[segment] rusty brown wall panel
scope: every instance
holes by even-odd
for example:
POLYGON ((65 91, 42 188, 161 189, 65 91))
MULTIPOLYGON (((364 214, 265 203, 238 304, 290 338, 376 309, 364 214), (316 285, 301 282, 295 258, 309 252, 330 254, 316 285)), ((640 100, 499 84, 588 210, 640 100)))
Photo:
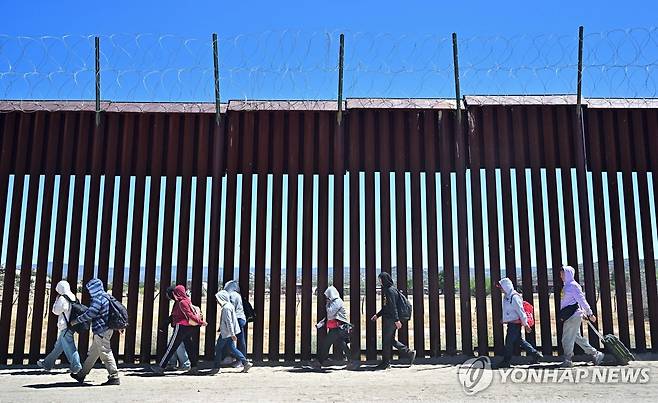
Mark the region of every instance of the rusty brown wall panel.
MULTIPOLYGON (((523 299, 534 305, 533 290, 533 281, 530 252, 529 229, 528 195, 527 196, 526 167, 528 166, 527 153, 528 138, 527 125, 527 108, 515 108, 512 110, 513 118, 514 165, 516 166, 516 187, 518 222, 518 226, 521 270, 523 299)), ((527 340, 534 345, 536 341, 534 332, 525 335, 527 340)))
POLYGON ((653 232, 651 223, 647 173, 648 169, 647 162, 648 155, 647 148, 645 144, 645 136, 647 132, 647 112, 639 110, 632 110, 630 120, 633 126, 632 132, 633 134, 632 138, 635 166, 636 164, 638 186, 640 214, 641 218, 642 245, 643 251, 646 289, 650 331, 651 349, 655 351, 658 340, 658 308, 655 304, 655 298, 658 298, 655 283, 655 263, 653 243, 653 232), (653 277, 653 285, 651 280, 653 277))
MULTIPOLYGON (((548 214, 551 238, 550 249, 552 265, 554 301, 554 311, 559 313, 560 307, 560 293, 562 286, 559 272, 563 263, 561 247, 561 236, 559 222, 559 216, 557 180, 556 131, 554 116, 555 109, 544 108, 542 111, 543 135, 543 147, 546 170, 547 196, 548 202, 548 214)), ((556 321, 556 327, 553 331, 557 334, 557 346, 561 349, 561 341, 562 327, 558 326, 556 321)))
MULTIPOLYGON (((440 355, 441 345, 439 294, 438 271, 438 237, 437 232, 438 228, 437 215, 436 175, 438 165, 436 160, 438 125, 437 117, 438 111, 425 111, 423 125, 424 136, 423 149, 420 155, 424 158, 425 164, 426 212, 428 269, 429 324, 430 358, 440 355)), ((390 245, 390 231, 388 245, 390 245)))
MULTIPOLYGON (((209 244, 208 281, 207 295, 212 297, 207 298, 206 315, 206 319, 208 323, 207 329, 216 329, 217 315, 217 304, 215 300, 212 296, 215 295, 218 289, 219 275, 220 234, 221 219, 223 178, 225 170, 225 163, 226 159, 225 152, 226 134, 225 136, 226 118, 225 114, 219 122, 213 122, 211 132, 211 141, 210 145, 212 152, 209 167, 211 169, 212 181, 212 188, 210 212, 210 235, 209 244)), ((214 353, 214 349, 216 333, 212 331, 206 331, 205 338, 204 354, 209 357, 214 353)))
POLYGON ((571 168, 572 164, 572 138, 573 134, 571 130, 572 126, 568 120, 570 117, 570 112, 564 107, 558 107, 556 111, 557 115, 557 123, 558 165, 561 169, 561 184, 565 231, 567 256, 567 260, 566 264, 573 266, 576 270, 576 280, 580 279, 582 275, 578 269, 578 264, 574 213, 575 215, 574 205, 571 168))
MULTIPOLYGON (((129 321, 129 325, 125 332, 125 339, 124 362, 134 363, 137 330, 138 300, 139 296, 143 229, 144 221, 144 213, 145 185, 148 157, 149 134, 153 125, 151 120, 152 116, 143 115, 137 117, 137 129, 133 143, 135 150, 133 154, 135 182, 132 225, 131 248, 129 264, 127 306, 129 321)), ((152 315, 153 312, 143 312, 140 316, 152 315)), ((87 253, 95 250, 87 245, 87 253)))
POLYGON ((617 151, 614 116, 611 111, 607 110, 603 112, 603 118, 602 123, 606 163, 606 168, 608 175, 608 195, 610 210, 611 231, 613 247, 613 256, 615 288, 615 292, 617 308, 619 338, 626 345, 630 344, 629 324, 625 275, 624 258, 622 244, 620 209, 617 172, 618 168, 617 155, 617 151))
POLYGON ((159 230, 158 226, 160 213, 161 177, 162 173, 164 144, 166 137, 164 116, 159 114, 152 119, 152 129, 149 134, 149 153, 150 167, 148 167, 150 174, 149 207, 147 238, 146 243, 146 255, 142 312, 142 318, 140 352, 141 363, 146 363, 150 361, 152 349, 153 325, 156 313, 154 309, 154 298, 156 278, 157 252, 157 245, 159 230))
POLYGON ((531 173, 531 183, 532 191, 535 246, 537 278, 537 292, 539 300, 539 319, 541 326, 541 351, 547 355, 552 355, 552 343, 550 313, 550 292, 548 282, 548 275, 545 234, 545 214, 543 202, 544 198, 541 178, 542 154, 541 138, 543 133, 539 113, 539 108, 531 106, 528 110, 528 128, 529 158, 531 173))
POLYGON ((599 320, 605 333, 613 333, 612 305, 612 301, 610 289, 610 281, 608 247, 606 231, 604 197, 604 190, 602 178, 602 160, 605 156, 602 146, 600 123, 601 115, 600 111, 590 110, 587 115, 587 125, 588 153, 591 162, 590 167, 592 174, 593 198, 596 230, 598 267, 599 277, 599 290, 602 310, 599 315, 599 320))
POLYGON ((12 197, 11 217, 9 224, 9 232, 7 244, 7 252, 3 290, 10 290, 10 292, 3 292, 2 301, 2 308, 0 318, 0 364, 6 363, 9 346, 9 342, 14 293, 15 286, 20 225, 24 192, 24 184, 27 179, 25 175, 27 167, 28 154, 32 135, 31 130, 32 123, 30 115, 22 115, 20 119, 16 133, 17 137, 14 161, 14 170, 15 174, 12 197))
POLYGON ((252 112, 245 112, 244 117, 241 134, 241 151, 242 159, 240 165, 242 169, 241 219, 240 240, 239 271, 238 279, 241 292, 244 295, 249 295, 250 291, 250 282, 249 282, 251 267, 250 259, 252 246, 251 241, 252 225, 252 209, 253 175, 255 163, 254 158, 255 135, 257 127, 256 124, 256 114, 252 112))
POLYGON ((314 231, 313 224, 313 212, 314 208, 313 197, 313 177, 315 157, 315 144, 317 133, 317 113, 303 115, 302 149, 303 153, 303 178, 302 247, 302 284, 301 307, 301 357, 303 361, 311 358, 311 327, 312 303, 313 235, 314 231))
POLYGON ((387 111, 377 111, 378 127, 378 143, 379 149, 378 164, 380 172, 380 196, 381 248, 380 252, 381 256, 381 272, 391 273, 392 264, 391 235, 391 226, 390 179, 392 170, 391 143, 392 114, 387 111))
POLYGON ((189 257, 191 194, 191 186, 194 163, 195 148, 197 133, 195 118, 192 114, 183 114, 182 131, 179 136, 179 153, 179 165, 178 172, 181 176, 180 217, 179 225, 176 270, 176 283, 187 286, 189 257))
POLYGON ((499 233, 498 200, 498 192, 496 178, 496 169, 498 165, 498 143, 496 137, 496 110, 491 107, 484 107, 482 113, 482 131, 484 154, 484 162, 486 182, 487 208, 490 264, 490 276, 492 307, 492 317, 494 352, 501 355, 504 350, 504 342, 503 329, 501 321, 502 303, 500 290, 496 286, 501 278, 500 265, 499 233))
POLYGON ((440 155, 439 159, 441 172, 441 199, 443 253, 444 289, 446 344, 446 354, 456 354, 456 311, 454 293, 454 268, 452 210, 452 188, 450 176, 453 164, 452 159, 454 155, 452 144, 454 139, 454 129, 453 114, 448 112, 442 112, 439 124, 440 128, 439 139, 440 155))
POLYGON ((228 130, 227 137, 226 153, 227 167, 227 183, 225 223, 225 240, 222 284, 233 279, 234 275, 235 261, 235 252, 237 193, 237 175, 240 158, 239 154, 241 137, 240 134, 241 114, 228 114, 227 119, 228 130))
MULTIPOLYGON (((328 286, 328 279, 329 253, 328 249, 329 231, 328 225, 329 193, 329 189, 330 149, 332 134, 330 124, 334 116, 326 113, 320 113, 319 118, 317 140, 315 144, 315 154, 317 157, 319 178, 318 197, 318 226, 317 267, 317 290, 318 290, 316 315, 318 321, 326 316, 326 310, 325 299, 323 295, 328 286)), ((317 346, 322 345, 326 333, 324 327, 317 330, 317 346)))
POLYGON ((466 180, 466 171, 469 158, 467 147, 467 139, 464 126, 464 121, 462 125, 456 124, 454 145, 455 151, 456 188, 457 196, 457 223, 458 251, 460 295, 460 310, 462 349, 462 354, 471 355, 473 351, 472 342, 471 305, 469 256, 468 233, 466 180))
MULTIPOLYGON (((36 363, 41 353, 42 335, 42 328, 44 321, 44 314, 51 311, 46 304, 50 301, 45 299, 46 293, 46 286, 49 256, 49 248, 51 236, 51 226, 53 214, 52 209, 53 205, 55 177, 53 173, 56 168, 60 136, 57 132, 60 127, 60 113, 47 114, 44 128, 46 141, 44 148, 44 160, 45 174, 41 219, 40 224, 40 233, 38 243, 37 266, 35 281, 35 302, 33 306, 32 317, 29 355, 30 363, 36 363)), ((4 223, 0 221, 0 228, 4 228, 4 223)), ((0 190, 6 187, 1 185, 0 190)), ((4 212, 1 219, 4 220, 4 212)))
MULTIPOLYGON (((377 282, 376 265, 375 224, 375 178, 376 160, 375 125, 375 113, 371 109, 360 113, 363 137, 363 156, 365 164, 365 204, 364 209, 365 217, 365 279, 366 317, 377 311, 376 280, 377 282)), ((377 358, 377 329, 376 322, 366 321, 366 359, 372 360, 377 358)))
POLYGON ((13 358, 13 363, 22 363, 25 353, 26 329, 28 317, 29 299, 32 277, 32 267, 38 197, 39 190, 40 172, 42 168, 42 155, 45 137, 43 133, 44 123, 44 113, 36 113, 31 120, 31 140, 27 150, 26 163, 27 172, 30 176, 25 217, 25 223, 23 237, 22 253, 20 265, 20 280, 14 339, 13 358))
POLYGON ((501 174, 501 189, 503 218, 505 261, 505 276, 509 278, 516 287, 516 260, 514 242, 514 236, 513 215, 511 193, 511 173, 513 149, 511 130, 511 124, 510 109, 503 107, 496 107, 497 131, 497 139, 499 146, 499 155, 501 174))
POLYGON ((254 296, 253 305, 256 312, 256 318, 254 322, 253 345, 253 361, 262 361, 263 355, 265 287, 266 253, 267 234, 268 174, 270 169, 269 162, 269 155, 271 131, 271 113, 260 114, 256 141, 257 155, 255 165, 258 174, 257 185, 256 230, 254 296))
POLYGON ((632 171, 632 161, 634 161, 630 144, 632 129, 627 110, 619 110, 617 114, 617 122, 619 151, 623 184, 625 217, 627 240, 627 247, 629 259, 629 270, 632 302, 633 324, 635 336, 635 348, 641 352, 646 350, 646 340, 644 322, 644 314, 642 296, 642 290, 637 233, 635 203, 634 199, 632 171))
POLYGON ((298 177, 300 157, 300 113, 292 112, 287 115, 286 138, 288 185, 287 239, 286 270, 286 285, 285 346, 285 360, 290 361, 295 360, 296 317, 296 298, 297 266, 298 196, 298 177))
POLYGON ((348 121, 349 127, 349 131, 347 135, 348 143, 348 151, 349 161, 348 165, 349 173, 349 214, 350 220, 349 241, 350 305, 350 318, 351 322, 354 326, 351 346, 353 359, 360 357, 361 349, 361 330, 360 297, 361 293, 360 280, 361 271, 360 262, 360 213, 359 176, 360 136, 358 114, 352 114, 348 121))
MULTIPOLYGON (((655 251, 645 246, 645 273, 649 310, 651 342, 652 352, 658 351, 658 292, 655 262, 655 251)), ((645 150, 651 156, 655 156, 658 151, 658 123, 658 115, 655 110, 644 112, 646 123, 646 127, 645 136, 637 136, 641 138, 644 137, 644 141, 640 142, 642 140, 636 142, 640 150, 645 150), (644 147, 645 143, 649 147, 644 147)), ((647 231, 652 232, 650 225, 645 229, 643 219, 643 240, 651 246, 653 242, 647 231)), ((656 158, 648 158, 650 166, 645 167, 657 173, 658 162, 656 158)), ((658 198, 654 198, 658 191, 658 179, 652 174, 654 201, 658 204, 658 198)), ((642 212, 646 215, 649 210, 648 203, 640 207, 642 212)))
POLYGON ((272 197, 271 252, 270 287, 270 309, 268 330, 269 334, 268 361, 278 361, 280 352, 281 296, 281 290, 282 232, 282 221, 283 213, 282 190, 285 153, 284 144, 284 112, 274 112, 272 119, 272 160, 273 184, 272 197))
POLYGON ((468 111, 469 126, 468 137, 470 152, 470 172, 472 207, 473 239, 473 250, 474 256, 476 311, 477 339, 477 350, 480 355, 488 355, 487 301, 485 283, 485 272, 482 205, 481 182, 482 155, 483 151, 482 110, 468 111))
POLYGON ((176 174, 179 158, 179 141, 180 115, 176 114, 168 115, 167 124, 167 132, 165 149, 164 154, 164 173, 166 177, 162 247, 162 257, 160 277, 158 320, 158 328, 164 332, 158 332, 157 343, 157 356, 161 357, 164 353, 169 335, 163 330, 168 328, 169 306, 169 301, 166 295, 166 289, 171 285, 172 257, 172 253, 174 246, 173 241, 176 187, 176 174))
MULTIPOLYGON (((397 257, 396 255, 397 285, 398 289, 407 295, 407 273, 408 269, 407 252, 407 237, 406 228, 409 223, 406 222, 406 181, 405 177, 407 169, 407 157, 408 117, 406 111, 393 111, 394 119, 394 130, 392 131, 393 143, 393 154, 395 170, 395 209, 396 231, 395 237, 397 257)), ((408 345, 408 328, 406 322, 398 332, 399 340, 408 345)))
POLYGON ((332 171, 334 174, 334 187, 333 191, 334 197, 333 213, 334 221, 333 233, 334 238, 333 263, 333 285, 344 298, 344 269, 345 265, 344 258, 344 188, 345 162, 345 125, 344 121, 340 124, 336 123, 334 126, 333 139, 333 152, 332 171))
POLYGON ((410 115, 409 148, 411 179, 411 223, 412 247, 412 265, 413 299, 414 347, 421 357, 425 356, 424 329, 424 291, 422 251, 423 246, 422 235, 421 208, 421 190, 420 171, 424 168, 421 157, 420 159, 422 139, 422 123, 420 112, 415 111, 410 115))

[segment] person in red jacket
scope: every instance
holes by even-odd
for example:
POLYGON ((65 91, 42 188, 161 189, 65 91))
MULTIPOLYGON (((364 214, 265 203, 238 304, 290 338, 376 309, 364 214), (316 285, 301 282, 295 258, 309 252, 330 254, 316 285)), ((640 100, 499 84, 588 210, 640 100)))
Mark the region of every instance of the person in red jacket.
POLYGON ((164 355, 156 366, 151 367, 152 371, 159 374, 163 373, 169 361, 178 348, 181 343, 184 343, 185 347, 188 352, 191 363, 191 369, 185 374, 196 374, 198 371, 198 351, 193 344, 193 338, 199 327, 207 324, 200 313, 193 306, 189 297, 187 296, 185 287, 182 285, 177 285, 173 291, 174 300, 175 302, 169 319, 174 327, 174 332, 168 344, 164 355))

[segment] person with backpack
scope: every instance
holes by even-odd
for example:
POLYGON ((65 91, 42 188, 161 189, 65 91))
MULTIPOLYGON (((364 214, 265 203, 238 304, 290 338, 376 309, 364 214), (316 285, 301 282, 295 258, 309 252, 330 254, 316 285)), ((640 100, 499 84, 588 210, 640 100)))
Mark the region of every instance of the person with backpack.
POLYGON ((393 280, 390 274, 386 272, 381 272, 378 277, 382 288, 383 301, 381 310, 371 317, 371 321, 376 321, 379 317, 383 317, 382 334, 382 343, 383 347, 382 360, 376 369, 389 369, 392 354, 391 345, 408 356, 410 360, 410 365, 413 365, 416 355, 416 351, 411 349, 399 341, 395 337, 396 333, 402 326, 402 320, 407 321, 410 319, 410 306, 407 300, 393 284, 393 280))
MULTIPOLYGON (((171 358, 168 364, 168 368, 174 368, 180 370, 188 371, 191 367, 191 363, 189 357, 185 348, 185 344, 181 343, 178 347, 175 354, 171 358)), ((169 286, 166 291, 166 294, 169 300, 173 301, 174 297, 173 293, 175 286, 169 286)), ((170 317, 169 324, 172 328, 176 328, 170 317)), ((189 290, 185 293, 190 297, 189 290)), ((170 338, 168 344, 173 338, 173 333, 171 338, 170 338)))
POLYGON ((344 354, 350 361, 346 368, 349 369, 354 369, 358 368, 359 364, 358 360, 355 361, 351 359, 351 351, 348 345, 352 325, 349 322, 343 300, 342 300, 338 291, 334 286, 330 286, 324 293, 326 300, 326 318, 322 319, 316 326, 318 329, 325 326, 328 332, 318 349, 317 360, 313 361, 312 366, 320 369, 328 357, 330 347, 338 343, 344 354))
POLYGON ((105 292, 102 281, 95 278, 86 283, 86 288, 91 298, 90 306, 84 313, 70 322, 71 326, 86 322, 91 322, 93 336, 93 340, 86 359, 81 370, 76 374, 70 375, 80 383, 83 383, 85 378, 89 374, 99 357, 105 366, 108 373, 108 380, 102 385, 119 385, 120 383, 117 366, 111 347, 110 341, 114 333, 114 329, 110 327, 110 296, 105 292))
POLYGON ((582 336, 581 329, 582 318, 585 317, 592 322, 596 322, 596 318, 588 302, 587 301, 580 285, 575 279, 575 271, 573 267, 569 266, 562 266, 560 273, 560 277, 563 282, 563 286, 561 296, 560 310, 558 314, 558 321, 563 322, 562 345, 564 352, 564 360, 560 366, 564 368, 569 368, 573 366, 572 360, 573 354, 574 344, 578 344, 586 354, 590 355, 595 365, 599 365, 604 360, 604 354, 591 346, 586 338, 582 336))
POLYGON ((221 308, 220 312, 219 329, 219 333, 215 349, 214 364, 212 374, 216 374, 221 372, 220 368, 224 355, 224 350, 227 349, 242 363, 242 372, 247 372, 253 365, 246 358, 241 351, 237 349, 235 343, 237 339, 237 335, 241 332, 235 309, 230 299, 230 294, 225 290, 221 290, 216 295, 217 301, 221 308))
MULTIPOLYGON (((245 333, 245 329, 247 324, 247 319, 245 312, 238 282, 234 280, 229 280, 224 286, 224 290, 228 292, 231 304, 233 305, 239 325, 240 331, 237 337, 237 348, 245 357, 247 353, 245 333)), ((239 361, 236 361, 236 368, 241 365, 239 361)))
POLYGON ((507 332, 505 340, 505 351, 503 361, 497 366, 500 368, 506 368, 510 366, 510 362, 515 348, 518 346, 525 350, 528 355, 532 357, 533 363, 537 363, 544 356, 539 351, 521 336, 521 326, 525 329, 526 333, 530 333, 534 324, 534 318, 530 316, 524 307, 524 302, 520 294, 515 290, 512 282, 509 278, 505 277, 498 282, 497 287, 501 289, 503 293, 502 314, 502 323, 507 324, 507 332))
POLYGON ((37 365, 41 368, 47 371, 51 370, 54 366, 56 361, 63 352, 69 361, 71 374, 77 374, 82 368, 79 355, 74 340, 74 330, 69 327, 69 323, 72 319, 72 304, 77 301, 76 295, 71 292, 69 283, 64 279, 56 284, 56 291, 59 295, 56 300, 52 308, 52 313, 58 316, 57 326, 59 331, 59 335, 51 352, 45 358, 38 361, 37 365))
POLYGON ((181 285, 177 285, 173 290, 173 298, 175 302, 170 317, 171 322, 174 327, 174 331, 163 356, 157 365, 151 367, 152 372, 159 374, 163 373, 168 363, 176 352, 181 343, 184 343, 186 349, 190 356, 190 369, 185 373, 189 375, 196 375, 198 372, 198 347, 195 347, 194 338, 198 331, 199 327, 207 325, 198 307, 194 306, 186 292, 185 286, 181 285))

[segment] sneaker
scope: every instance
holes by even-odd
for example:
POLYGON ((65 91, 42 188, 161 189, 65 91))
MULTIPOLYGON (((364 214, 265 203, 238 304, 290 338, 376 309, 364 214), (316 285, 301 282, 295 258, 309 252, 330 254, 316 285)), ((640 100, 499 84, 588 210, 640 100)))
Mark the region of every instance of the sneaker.
POLYGON ((572 368, 573 366, 573 364, 571 360, 566 360, 561 363, 560 368, 572 368))
POLYGON ((531 358, 531 363, 534 364, 538 364, 540 359, 543 359, 543 355, 541 352, 537 351, 534 352, 530 354, 531 358))
POLYGON ((150 372, 151 372, 158 375, 162 375, 164 373, 164 369, 158 365, 153 365, 149 367, 150 372))
POLYGON ((322 364, 317 360, 314 360, 309 363, 309 366, 314 369, 320 369, 322 368, 322 364))
POLYGON ((81 374, 70 374, 71 378, 75 379, 77 382, 81 384, 85 382, 84 381, 85 377, 80 375, 81 374))
POLYGON ((601 352, 598 352, 593 355, 593 359, 594 365, 600 365, 603 360, 605 355, 601 352))
POLYGON ((234 368, 243 368, 243 364, 239 361, 236 361, 231 364, 231 366, 234 368))
POLYGON ((174 368, 178 371, 189 371, 191 369, 191 365, 183 365, 185 366, 181 366, 174 368))
POLYGON ((360 362, 356 361, 350 361, 345 368, 347 370, 355 370, 359 368, 360 366, 360 362))
POLYGON ((43 359, 41 359, 37 361, 37 366, 45 371, 50 371, 50 368, 46 368, 45 365, 45 360, 43 359))
POLYGON ((211 375, 217 375, 217 374, 221 373, 221 369, 218 367, 213 367, 209 373, 211 375))
POLYGON ((409 352, 410 357, 410 361, 409 366, 412 366, 414 364, 416 357, 417 353, 416 350, 413 350, 409 352))
POLYGON ((253 364, 251 362, 247 362, 243 364, 243 368, 242 371, 243 373, 247 373, 249 370, 249 369, 253 367, 253 364))
POLYGON ((391 366, 389 362, 381 362, 381 363, 377 365, 374 369, 377 370, 387 370, 391 368, 391 366))
POLYGON ((197 375, 199 374, 198 369, 197 367, 191 367, 183 374, 186 375, 190 375, 192 376, 197 375))
POLYGON ((222 360, 221 365, 229 365, 236 361, 233 357, 229 356, 227 357, 226 357, 222 360))
POLYGON ((117 377, 109 377, 107 381, 101 384, 101 386, 116 386, 120 385, 120 379, 117 377))

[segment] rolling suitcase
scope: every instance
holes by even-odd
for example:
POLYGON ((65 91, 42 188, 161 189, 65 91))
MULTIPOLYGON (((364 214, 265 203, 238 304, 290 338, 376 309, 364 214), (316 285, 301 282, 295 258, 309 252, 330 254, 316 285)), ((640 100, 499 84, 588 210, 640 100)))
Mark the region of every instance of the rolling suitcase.
POLYGON ((599 338, 603 344, 607 352, 608 352, 614 356, 620 365, 628 365, 629 361, 635 360, 634 356, 624 344, 620 341, 618 337, 612 334, 603 335, 591 322, 592 321, 587 320, 589 326, 596 334, 599 338))

